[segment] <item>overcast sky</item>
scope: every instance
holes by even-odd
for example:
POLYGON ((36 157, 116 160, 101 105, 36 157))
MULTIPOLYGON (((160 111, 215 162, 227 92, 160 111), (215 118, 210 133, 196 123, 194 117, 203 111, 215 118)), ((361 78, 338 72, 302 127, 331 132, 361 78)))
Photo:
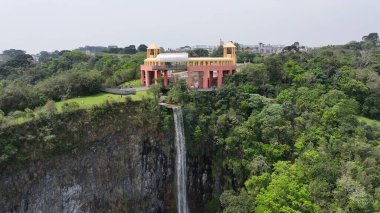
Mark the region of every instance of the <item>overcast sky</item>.
POLYGON ((132 44, 138 45, 142 43, 146 44, 155 43, 166 48, 188 45, 204 44, 217 45, 220 39, 246 44, 256 44, 260 42, 274 44, 291 44, 295 41, 299 41, 301 45, 312 46, 318 46, 330 44, 343 44, 353 40, 360 40, 363 35, 373 32, 380 32, 380 0, 232 0, 226 1, 220 0, 103 0, 0 0, 0 51, 12 48, 25 50, 29 53, 36 53, 42 50, 51 51, 55 50, 72 49, 87 45, 99 45, 103 46, 116 45, 123 47, 132 44))

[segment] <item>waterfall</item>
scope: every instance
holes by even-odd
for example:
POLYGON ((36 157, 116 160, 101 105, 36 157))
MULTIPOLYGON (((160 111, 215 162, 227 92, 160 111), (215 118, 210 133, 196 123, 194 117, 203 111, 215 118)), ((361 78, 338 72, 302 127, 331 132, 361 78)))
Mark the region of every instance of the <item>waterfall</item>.
POLYGON ((175 135, 176 157, 176 174, 177 206, 177 213, 189 213, 187 202, 186 178, 186 149, 185 142, 184 129, 182 111, 181 107, 174 107, 173 110, 174 119, 175 127, 175 135))

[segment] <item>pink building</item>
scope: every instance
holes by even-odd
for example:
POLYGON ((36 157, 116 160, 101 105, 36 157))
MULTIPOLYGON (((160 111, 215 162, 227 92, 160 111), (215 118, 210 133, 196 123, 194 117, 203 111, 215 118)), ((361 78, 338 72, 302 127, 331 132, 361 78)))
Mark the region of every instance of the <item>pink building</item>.
POLYGON ((221 87, 223 83, 223 76, 230 74, 234 74, 236 71, 236 47, 232 42, 226 43, 228 44, 223 45, 224 51, 223 57, 210 57, 192 58, 188 57, 188 53, 160 53, 160 47, 153 44, 148 47, 147 52, 147 59, 144 60, 144 65, 141 65, 141 82, 143 85, 148 87, 152 84, 157 84, 158 79, 163 79, 164 86, 168 87, 170 78, 171 79, 181 78, 181 76, 186 75, 187 83, 190 88, 194 88, 205 89, 213 87, 221 87))

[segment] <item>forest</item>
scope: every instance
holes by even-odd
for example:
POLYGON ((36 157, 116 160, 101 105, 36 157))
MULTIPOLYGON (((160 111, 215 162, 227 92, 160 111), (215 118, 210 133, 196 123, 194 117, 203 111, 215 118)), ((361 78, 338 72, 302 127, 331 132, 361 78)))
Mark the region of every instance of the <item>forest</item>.
POLYGON ((213 163, 213 177, 224 185, 222 194, 215 193, 215 197, 208 205, 210 211, 239 212, 380 212, 380 48, 377 34, 373 36, 363 37, 363 41, 339 46, 328 46, 316 49, 309 53, 299 52, 294 47, 284 53, 267 57, 256 56, 253 63, 245 66, 241 71, 227 79, 223 88, 211 94, 198 93, 187 90, 185 83, 175 85, 169 93, 169 101, 181 104, 184 109, 188 154, 201 160, 210 159, 213 163))
MULTIPOLYGON (((380 45, 377 33, 371 33, 359 42, 351 42, 344 45, 334 45, 317 48, 309 52, 300 52, 296 44, 288 46, 283 53, 267 56, 238 52, 238 62, 246 62, 237 74, 227 77, 221 89, 206 93, 200 93, 188 89, 184 80, 172 85, 166 101, 183 107, 188 155, 200 162, 211 160, 213 179, 221 183, 224 188, 214 192, 214 198, 206 205, 209 212, 380 212, 380 45)), ((0 68, 0 124, 5 116, 15 116, 51 102, 95 94, 103 87, 115 87, 124 82, 139 78, 139 67, 145 57, 145 53, 142 49, 130 54, 125 52, 110 53, 106 52, 89 55, 80 51, 66 51, 47 53, 36 63, 30 55, 18 50, 4 51, 0 68)), ((6 144, 0 144, 1 152, 0 161, 6 151, 6 144)), ((203 51, 192 51, 193 55, 208 55, 203 51)))
POLYGON ((132 54, 119 54, 99 53, 95 55, 89 55, 80 51, 57 51, 52 53, 42 52, 40 57, 38 63, 33 62, 33 57, 20 50, 9 50, 3 52, 3 58, 7 58, 6 62, 0 63, 0 110, 5 114, 12 112, 17 114, 22 111, 44 105, 48 100, 57 101, 99 93, 99 90, 104 87, 115 87, 122 83, 135 79, 139 77, 140 64, 142 64, 146 53, 143 51, 132 54))

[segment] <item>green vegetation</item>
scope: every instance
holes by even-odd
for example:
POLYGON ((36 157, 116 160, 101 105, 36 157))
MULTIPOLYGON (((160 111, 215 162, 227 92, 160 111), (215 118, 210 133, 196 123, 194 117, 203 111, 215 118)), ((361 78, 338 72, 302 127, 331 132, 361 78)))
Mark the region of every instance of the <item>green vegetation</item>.
POLYGON ((140 52, 130 55, 118 55, 106 53, 99 53, 93 56, 79 51, 69 51, 55 52, 50 54, 45 52, 41 55, 41 59, 39 63, 32 63, 32 57, 21 51, 15 50, 3 51, 3 56, 7 59, 6 63, 0 64, 0 109, 7 115, 13 111, 23 111, 27 108, 32 109, 45 105, 49 99, 57 102, 68 99, 97 94, 102 87, 115 87, 121 83, 140 78, 140 67, 145 57, 146 52, 140 52))
POLYGON ((69 112, 74 110, 85 109, 90 109, 102 105, 106 103, 114 103, 130 101, 141 101, 145 98, 151 98, 153 94, 150 94, 146 91, 137 91, 136 94, 130 95, 123 95, 123 96, 111 94, 105 94, 103 93, 95 95, 77 98, 69 99, 60 102, 48 101, 46 105, 42 107, 37 108, 34 110, 27 109, 23 112, 24 111, 15 111, 6 116, 0 117, 0 126, 4 126, 17 125, 42 117, 47 112, 55 113, 59 114, 65 112, 69 112))
MULTIPOLYGON (((100 139, 104 136, 98 133, 106 129, 111 135, 121 131, 132 132, 144 127, 146 131, 159 132, 157 128, 163 126, 171 125, 171 120, 167 118, 168 114, 166 109, 159 107, 152 98, 142 98, 142 101, 134 102, 124 102, 114 103, 106 102, 100 105, 95 105, 85 110, 76 110, 65 113, 57 113, 54 101, 45 105, 46 109, 39 114, 39 118, 27 123, 0 129, 0 171, 7 171, 16 170, 22 167, 27 166, 30 162, 43 159, 50 156, 69 151, 75 148, 79 148, 87 147, 90 143, 100 139)), ((98 103, 102 96, 96 96, 86 100, 87 102, 98 103)), ((102 99, 107 101, 107 98, 102 99)))
POLYGON ((192 57, 208 57, 209 55, 209 54, 208 50, 199 48, 194 49, 189 51, 189 56, 192 57))
MULTIPOLYGON (((188 89, 185 81, 180 81, 171 88, 167 100, 183 106, 188 158, 192 160, 194 165, 211 164, 212 174, 220 182, 222 191, 216 190, 211 199, 204 207, 213 212, 380 212, 380 50, 378 34, 372 33, 363 37, 363 41, 339 46, 327 46, 307 53, 300 50, 298 41, 286 48, 283 53, 266 57, 237 53, 242 62, 253 61, 236 74, 225 78, 223 88, 209 92, 196 92, 188 89)), ((127 98, 113 95, 97 94, 101 86, 138 86, 138 67, 144 57, 143 52, 132 55, 101 54, 90 56, 80 52, 64 52, 46 57, 40 64, 30 64, 28 55, 18 51, 6 51, 8 61, 0 66, 0 122, 5 124, 10 117, 19 126, 7 125, 0 129, 0 168, 12 168, 46 156, 84 146, 93 133, 104 127, 114 126, 114 130, 127 123, 133 123, 134 127, 166 131, 171 127, 172 119, 165 109, 160 109, 157 102, 162 90, 161 86, 153 86, 149 92, 140 92, 127 98), (135 103, 129 100, 142 100, 135 103), (127 122, 119 117, 128 118, 127 122), (26 121, 32 121, 27 124, 21 124, 26 121)), ((210 55, 218 56, 223 49, 219 49, 210 55)), ((199 51, 192 54, 203 55, 205 51, 199 51)), ((132 47, 122 51, 133 51, 132 47)))
MULTIPOLYGON (((265 57, 256 57, 253 64, 248 65, 236 74, 225 79, 223 88, 215 92, 199 93, 188 90, 184 82, 175 85, 169 93, 168 101, 183 105, 188 157, 200 163, 209 158, 213 163, 212 173, 223 183, 224 193, 213 195, 220 200, 220 209, 224 212, 380 212, 380 72, 379 67, 380 51, 378 37, 370 34, 363 41, 340 46, 332 46, 320 48, 308 53, 297 51, 296 44, 281 54, 265 57)), ((214 199, 207 204, 207 208, 219 208, 214 199)))
POLYGON ((113 102, 124 102, 126 99, 126 97, 131 97, 131 100, 136 101, 141 101, 144 97, 148 97, 147 91, 139 91, 134 95, 123 96, 111 94, 104 94, 104 93, 91 96, 85 96, 87 97, 69 99, 64 101, 56 102, 56 106, 59 112, 63 109, 62 108, 65 104, 75 102, 79 104, 79 109, 87 109, 92 107, 95 105, 99 105, 103 104, 108 101, 108 102, 112 103, 113 102))
POLYGON ((142 87, 143 85, 141 84, 141 80, 139 79, 135 79, 137 80, 133 80, 122 83, 124 84, 119 85, 119 87, 142 87))
POLYGON ((361 122, 363 122, 368 125, 374 127, 380 128, 380 121, 378 120, 374 120, 367 118, 359 116, 358 119, 361 122))

